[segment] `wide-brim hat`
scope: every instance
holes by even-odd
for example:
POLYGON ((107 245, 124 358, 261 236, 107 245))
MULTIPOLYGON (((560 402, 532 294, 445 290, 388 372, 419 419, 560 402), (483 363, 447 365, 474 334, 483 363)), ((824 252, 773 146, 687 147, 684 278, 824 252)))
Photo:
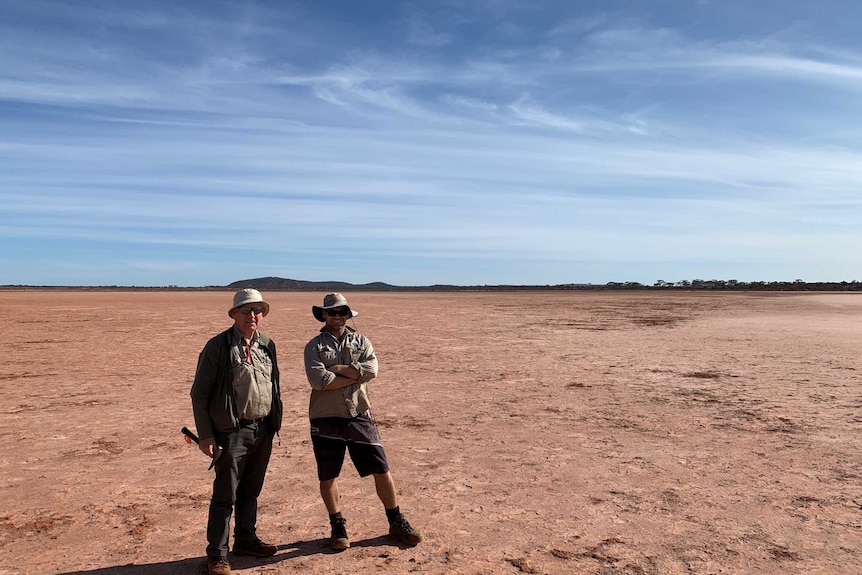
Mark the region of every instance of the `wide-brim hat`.
POLYGON ((236 292, 233 299, 233 305, 228 311, 228 315, 232 318, 236 309, 245 305, 252 304, 259 304, 263 309, 263 315, 265 316, 269 313, 270 307, 268 303, 263 298, 261 294, 258 290, 250 288, 245 288, 236 292))
POLYGON ((325 320, 322 314, 324 310, 341 307, 346 307, 350 314, 350 317, 355 317, 359 315, 359 313, 353 310, 348 306, 346 298, 342 294, 335 292, 324 295, 323 306, 312 306, 312 311, 315 318, 320 322, 324 322, 325 320))

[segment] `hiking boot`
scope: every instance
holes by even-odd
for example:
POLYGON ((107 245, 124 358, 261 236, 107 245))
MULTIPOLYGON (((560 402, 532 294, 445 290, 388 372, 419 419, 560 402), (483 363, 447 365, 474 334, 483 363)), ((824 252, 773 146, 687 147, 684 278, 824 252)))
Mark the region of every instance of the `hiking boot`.
POLYGON ((272 556, 277 552, 278 548, 274 545, 266 543, 259 539, 248 542, 235 542, 233 548, 233 553, 237 555, 247 555, 254 556, 259 558, 272 556))
POLYGON ((226 557, 216 556, 208 556, 207 561, 208 575, 230 575, 232 574, 229 562, 226 557))
POLYGON ((403 514, 399 514, 397 518, 390 523, 390 527, 389 534, 405 545, 411 547, 417 545, 423 538, 420 532, 411 526, 403 514))
POLYGON ((344 550, 350 547, 350 544, 346 529, 346 520, 343 518, 331 521, 331 527, 330 548, 334 550, 344 550))

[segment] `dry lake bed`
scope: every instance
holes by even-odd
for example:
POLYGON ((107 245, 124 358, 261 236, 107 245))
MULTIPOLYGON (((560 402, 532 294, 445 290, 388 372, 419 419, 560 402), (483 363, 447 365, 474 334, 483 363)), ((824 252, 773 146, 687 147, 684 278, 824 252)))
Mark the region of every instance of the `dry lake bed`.
MULTIPOLYGON (((848 574, 862 563, 862 293, 528 292, 346 293, 360 330, 373 340, 380 362, 380 375, 370 383, 371 396, 405 513, 427 538, 417 548, 402 548, 388 538, 385 517, 370 479, 360 480, 349 463, 342 474, 341 495, 353 546, 341 554, 327 550, 328 520, 319 496, 307 422, 308 387, 302 367, 302 348, 321 326, 310 314, 323 293, 263 292, 273 309, 260 326, 277 342, 286 415, 260 502, 259 533, 281 549, 269 559, 230 558, 240 574, 743 574, 848 574)), ((188 396, 198 353, 208 338, 229 325, 230 291, 0 291, 3 358, 0 371, 0 574, 197 575, 204 562, 205 524, 212 477, 203 454, 184 442, 179 428, 194 425, 188 396)))

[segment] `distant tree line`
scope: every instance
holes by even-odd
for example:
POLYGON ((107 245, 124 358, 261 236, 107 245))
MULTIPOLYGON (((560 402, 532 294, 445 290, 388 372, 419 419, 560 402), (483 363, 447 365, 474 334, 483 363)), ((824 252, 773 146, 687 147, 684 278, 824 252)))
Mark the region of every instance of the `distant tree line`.
POLYGON ((710 279, 710 280, 695 279, 673 282, 658 280, 651 286, 633 282, 609 282, 605 287, 611 289, 668 289, 744 291, 862 291, 862 282, 856 280, 837 282, 808 282, 798 279, 791 281, 760 281, 746 282, 733 279, 727 280, 710 279))

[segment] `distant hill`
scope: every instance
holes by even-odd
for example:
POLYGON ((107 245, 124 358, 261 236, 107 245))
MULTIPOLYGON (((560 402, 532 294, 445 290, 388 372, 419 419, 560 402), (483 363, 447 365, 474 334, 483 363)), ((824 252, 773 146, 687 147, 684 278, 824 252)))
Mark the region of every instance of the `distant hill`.
POLYGON ((375 282, 363 284, 356 284, 339 281, 327 281, 317 282, 282 278, 278 277, 264 277, 260 278, 248 279, 236 281, 224 287, 232 289, 252 288, 269 291, 424 291, 464 291, 487 290, 524 290, 547 289, 585 289, 593 286, 581 284, 571 284, 552 286, 516 286, 502 285, 462 286, 443 284, 420 286, 398 286, 381 282, 375 282))
POLYGON ((406 289, 401 287, 379 282, 364 284, 355 284, 337 281, 329 281, 317 282, 282 278, 278 277, 264 277, 259 278, 240 280, 232 283, 225 287, 233 289, 252 288, 270 291, 278 290, 283 291, 387 291, 406 289))

